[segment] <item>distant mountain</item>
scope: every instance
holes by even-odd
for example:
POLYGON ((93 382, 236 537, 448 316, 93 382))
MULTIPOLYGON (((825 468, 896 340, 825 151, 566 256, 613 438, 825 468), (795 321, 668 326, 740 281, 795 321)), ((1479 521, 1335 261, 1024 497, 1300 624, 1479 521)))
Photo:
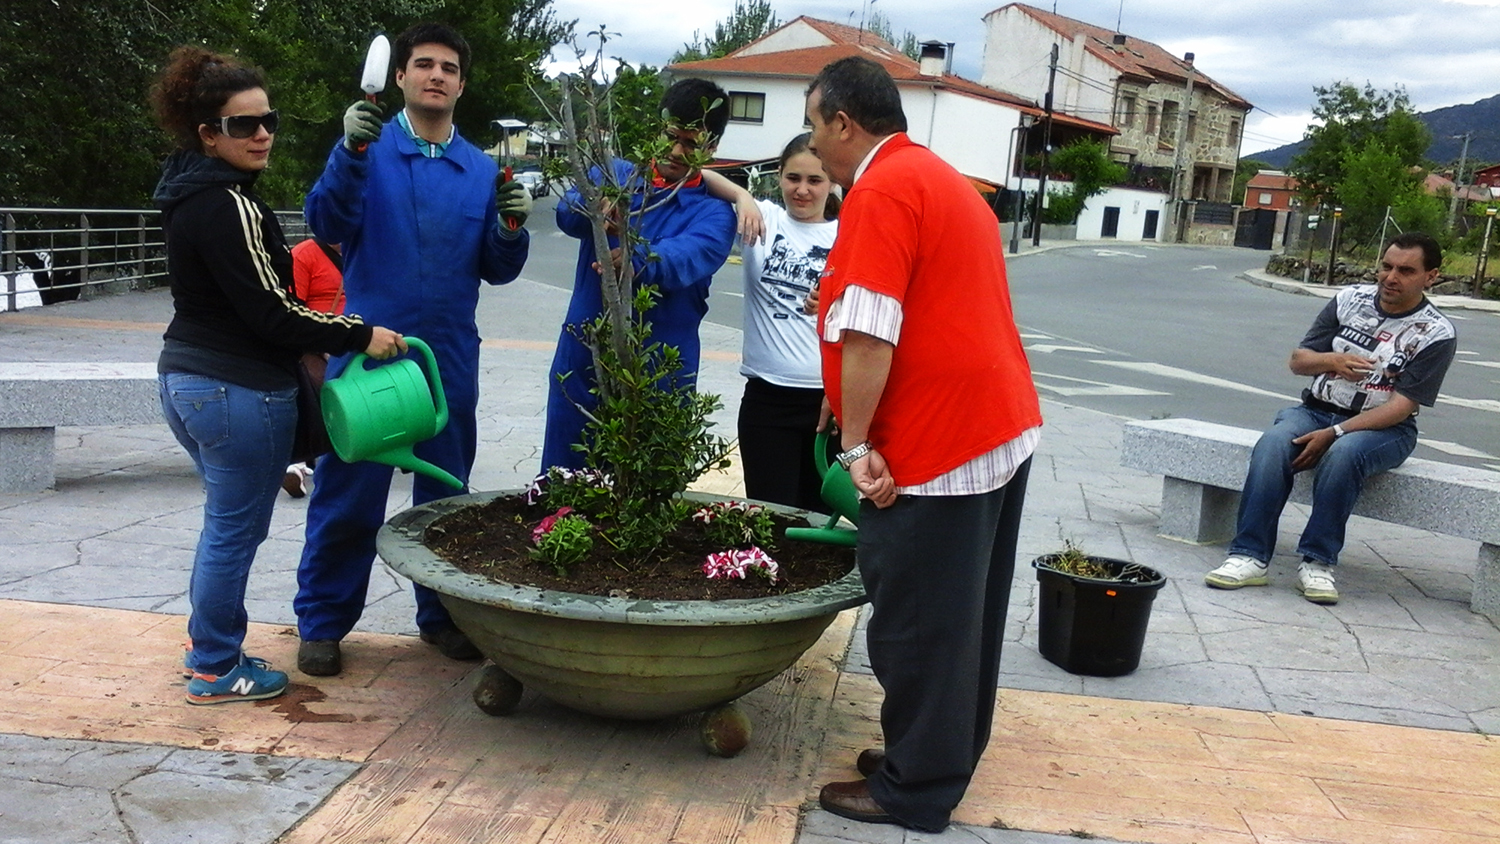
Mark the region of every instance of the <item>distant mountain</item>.
MULTIPOLYGON (((1500 94, 1471 104, 1449 106, 1417 115, 1433 134, 1433 143, 1426 153, 1429 159, 1441 165, 1456 165, 1462 152, 1464 132, 1472 132, 1467 159, 1470 165, 1500 162, 1500 94)), ((1248 154, 1244 157, 1263 161, 1277 168, 1285 168, 1292 158, 1304 149, 1306 142, 1299 142, 1260 152, 1248 154)))

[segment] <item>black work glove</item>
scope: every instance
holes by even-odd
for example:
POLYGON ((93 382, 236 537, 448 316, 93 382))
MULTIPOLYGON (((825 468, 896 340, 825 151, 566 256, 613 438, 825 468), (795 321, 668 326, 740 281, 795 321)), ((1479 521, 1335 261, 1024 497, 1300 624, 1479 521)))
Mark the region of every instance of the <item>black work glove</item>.
POLYGON ((382 113, 379 106, 366 100, 362 99, 353 103, 343 115, 344 136, 343 143, 346 149, 352 152, 362 151, 363 147, 379 138, 383 128, 382 113))
POLYGON ((516 180, 504 181, 503 174, 498 180, 496 197, 498 213, 501 219, 502 233, 507 234, 517 231, 525 224, 533 207, 533 201, 525 185, 516 180))

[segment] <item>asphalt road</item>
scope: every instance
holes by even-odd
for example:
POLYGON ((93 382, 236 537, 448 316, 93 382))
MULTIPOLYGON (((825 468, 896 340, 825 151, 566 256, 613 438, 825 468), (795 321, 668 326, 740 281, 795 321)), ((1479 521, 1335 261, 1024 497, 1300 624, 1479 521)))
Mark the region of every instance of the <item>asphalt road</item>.
MULTIPOLYGON (((1138 419, 1187 417, 1257 429, 1267 426, 1278 409, 1296 400, 1307 381, 1287 369, 1290 354, 1326 300, 1266 289, 1236 278, 1244 270, 1263 267, 1267 253, 1240 249, 1119 244, 1078 246, 1016 258, 1009 264, 1013 301, 1040 391, 1062 401, 1138 419)), ((1500 469, 1500 315, 1477 311, 1448 311, 1458 327, 1460 354, 1448 374, 1438 405, 1421 411, 1418 457, 1500 469)))
MULTIPOLYGON (((1278 409, 1296 401, 1306 381, 1286 369, 1290 354, 1326 300, 1267 289, 1237 278, 1245 270, 1263 268, 1268 253, 1244 249, 1133 244, 1087 244, 1016 257, 1009 264, 1014 306, 1041 393, 1058 400, 1136 419, 1187 417, 1257 429, 1266 427, 1278 409)), ((1418 456, 1500 470, 1500 316, 1486 311, 1449 311, 1459 329, 1460 354, 1449 373, 1438 406, 1421 411, 1418 456)), ((533 239, 525 276, 566 290, 572 287, 578 242, 556 230, 552 198, 542 198, 529 224, 533 239)), ((711 288, 708 321, 738 329, 742 323, 741 266, 731 262, 718 272, 711 288)))

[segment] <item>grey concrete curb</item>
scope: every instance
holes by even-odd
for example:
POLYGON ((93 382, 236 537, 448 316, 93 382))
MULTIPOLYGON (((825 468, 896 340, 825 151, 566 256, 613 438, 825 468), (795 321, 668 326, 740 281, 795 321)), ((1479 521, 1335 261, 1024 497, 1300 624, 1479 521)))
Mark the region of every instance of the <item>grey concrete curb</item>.
MULTIPOLYGON (((1332 298, 1340 288, 1318 284, 1304 283, 1258 270, 1251 270, 1241 273, 1238 277, 1255 285, 1293 294, 1332 298)), ((1500 300, 1474 299, 1466 296, 1448 295, 1434 295, 1429 297, 1440 309, 1478 311, 1500 314, 1500 300)))

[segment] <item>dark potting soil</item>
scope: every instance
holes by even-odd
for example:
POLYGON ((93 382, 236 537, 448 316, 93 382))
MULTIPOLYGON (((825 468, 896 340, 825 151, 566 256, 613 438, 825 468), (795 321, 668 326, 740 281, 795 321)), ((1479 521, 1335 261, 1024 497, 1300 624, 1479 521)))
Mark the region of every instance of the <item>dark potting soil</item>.
POLYGON ((709 540, 701 523, 686 521, 647 559, 619 556, 607 543, 596 540, 588 557, 569 568, 568 577, 560 577, 550 565, 530 558, 533 528, 554 510, 543 506, 528 506, 520 496, 503 496, 485 504, 466 507, 437 519, 427 529, 423 543, 438 556, 466 572, 501 582, 576 593, 651 600, 716 600, 763 597, 801 591, 836 581, 853 570, 854 549, 784 538, 786 527, 807 526, 807 521, 772 513, 777 540, 766 551, 779 565, 779 579, 774 583, 752 571, 745 579, 707 579, 701 568, 708 554, 729 550, 709 540))

